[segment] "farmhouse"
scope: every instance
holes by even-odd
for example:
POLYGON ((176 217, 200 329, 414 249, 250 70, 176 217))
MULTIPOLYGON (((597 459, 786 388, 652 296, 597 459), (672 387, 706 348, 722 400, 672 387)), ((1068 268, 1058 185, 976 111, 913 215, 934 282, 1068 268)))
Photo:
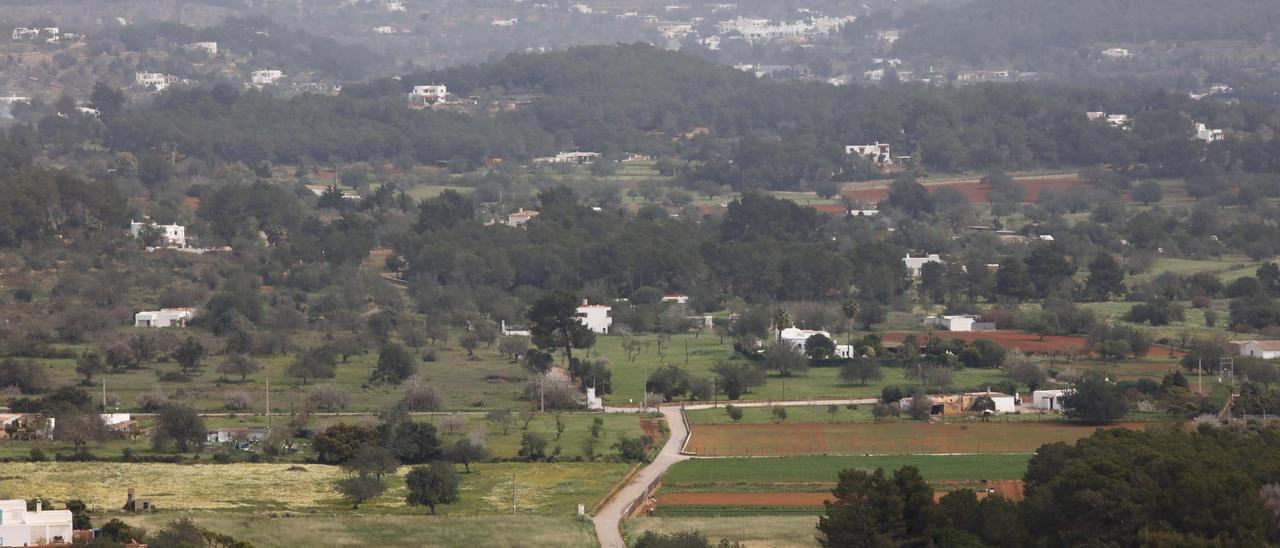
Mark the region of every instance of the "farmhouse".
POLYGON ((509 214, 505 224, 512 227, 520 227, 539 215, 541 213, 537 211, 527 211, 522 208, 516 212, 509 214))
POLYGON ((201 42, 196 42, 183 45, 184 49, 191 50, 204 50, 209 56, 214 56, 218 54, 218 42, 212 41, 203 41, 201 42))
POLYGON ((1280 358, 1280 340, 1250 340, 1239 343, 1239 355, 1264 359, 1276 359, 1280 358))
POLYGON ((965 315, 952 315, 950 316, 926 316, 924 320, 923 324, 940 328, 955 332, 964 332, 980 330, 988 325, 977 322, 979 318, 975 316, 965 315))
POLYGON ((447 86, 443 85, 418 85, 413 88, 410 97, 413 101, 425 104, 432 104, 444 101, 448 95, 447 86))
POLYGON ((210 443, 223 444, 230 443, 234 444, 238 447, 246 447, 250 444, 264 440, 270 435, 270 429, 265 427, 240 427, 238 428, 221 428, 214 430, 210 430, 207 435, 207 441, 210 443))
POLYGON ((1061 398, 1071 393, 1071 390, 1037 390, 1032 393, 1032 407, 1039 410, 1056 411, 1062 411, 1063 407, 1061 403, 1061 398))
POLYGON ((561 152, 551 157, 538 157, 533 160, 535 164, 589 164, 595 161, 601 154, 594 152, 575 152, 561 152))
MULTIPOLYGON (((988 413, 1000 414, 1015 412, 1018 401, 1016 396, 996 392, 985 391, 957 394, 935 395, 929 396, 932 402, 931 414, 945 416, 975 414, 988 414, 987 411, 978 411, 974 409, 975 403, 985 397, 990 398, 994 404, 994 410, 988 413)), ((900 402, 901 408, 906 409, 911 408, 912 398, 904 398, 900 402)))
POLYGON ((43 510, 43 501, 37 500, 35 504, 35 512, 28 512, 26 500, 0 500, 0 546, 18 546, 56 544, 68 544, 72 541, 73 527, 73 518, 70 510, 43 510))
POLYGON ((684 304, 688 304, 690 299, 688 295, 682 294, 664 294, 660 302, 667 303, 684 304))
POLYGON ((921 274, 921 269, 925 263, 941 263, 942 261, 938 254, 931 254, 921 257, 914 257, 909 254, 903 258, 904 264, 912 277, 919 277, 921 274))
POLYGON ((1220 129, 1209 129, 1204 123, 1196 123, 1195 126, 1196 132, 1195 139, 1209 143, 1218 141, 1222 141, 1225 137, 1224 131, 1220 129))
POLYGON ((180 247, 185 247, 186 243, 185 226, 175 224, 165 225, 159 225, 149 222, 141 222, 131 221, 130 226, 130 234, 135 238, 141 238, 145 229, 157 229, 161 231, 162 242, 165 246, 180 247))
POLYGON ((168 308, 155 311, 144 311, 140 312, 135 315, 135 327, 153 327, 157 328, 172 327, 183 327, 194 315, 194 310, 189 308, 168 308))
POLYGON ((584 299, 581 306, 577 307, 576 311, 579 322, 595 333, 607 334, 611 325, 613 320, 610 316, 611 307, 607 305, 593 305, 584 299))

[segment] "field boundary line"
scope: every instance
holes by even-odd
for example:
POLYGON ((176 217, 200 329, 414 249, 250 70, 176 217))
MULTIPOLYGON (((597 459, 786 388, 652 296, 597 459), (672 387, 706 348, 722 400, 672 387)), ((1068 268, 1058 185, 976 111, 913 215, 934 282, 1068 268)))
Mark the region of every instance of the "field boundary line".
POLYGON ((612 500, 623 487, 627 485, 640 470, 645 463, 634 463, 626 475, 609 490, 604 497, 595 504, 592 508, 590 514, 594 516, 603 506, 612 500))

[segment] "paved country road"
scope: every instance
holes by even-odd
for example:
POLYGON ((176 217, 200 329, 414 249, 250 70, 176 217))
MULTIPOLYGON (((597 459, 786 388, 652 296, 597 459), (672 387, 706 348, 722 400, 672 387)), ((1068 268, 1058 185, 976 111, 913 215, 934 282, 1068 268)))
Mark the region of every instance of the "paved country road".
MULTIPOLYGON (((641 503, 646 489, 665 473, 673 464, 696 457, 681 452, 690 434, 683 417, 684 410, 709 409, 724 405, 707 403, 682 406, 674 405, 662 406, 658 408, 666 421, 671 434, 657 456, 630 479, 592 518, 602 548, 627 548, 620 530, 620 522, 635 505, 641 503)), ((874 398, 858 399, 808 400, 741 402, 733 402, 736 407, 748 407, 865 404, 875 404, 878 400, 874 398)), ((639 412, 637 408, 611 408, 604 411, 614 413, 639 412)))

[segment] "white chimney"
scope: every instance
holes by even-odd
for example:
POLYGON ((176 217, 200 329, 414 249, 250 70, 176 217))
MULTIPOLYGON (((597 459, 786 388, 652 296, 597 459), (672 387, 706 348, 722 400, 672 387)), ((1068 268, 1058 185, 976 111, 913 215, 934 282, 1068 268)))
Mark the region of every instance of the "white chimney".
POLYGON ((39 514, 42 510, 42 501, 38 499, 35 504, 35 512, 39 514))

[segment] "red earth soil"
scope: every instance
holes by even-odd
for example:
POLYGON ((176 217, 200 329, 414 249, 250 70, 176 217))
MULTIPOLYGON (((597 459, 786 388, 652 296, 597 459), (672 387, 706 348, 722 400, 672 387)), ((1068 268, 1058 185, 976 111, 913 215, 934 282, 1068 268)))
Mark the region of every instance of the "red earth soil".
POLYGON ((651 441, 646 447, 646 449, 650 448, 663 437, 660 428, 658 419, 641 419, 640 424, 644 435, 649 437, 651 441))
MULTIPOLYGON (((1060 176, 1024 177, 1015 178, 1015 182, 1024 188, 1024 202, 1030 203, 1036 200, 1043 189, 1060 191, 1086 183, 1074 175, 1058 175, 1060 176)), ((989 188, 981 183, 979 179, 964 179, 923 184, 932 191, 945 186, 953 188, 964 194, 971 203, 987 203, 989 188)), ((885 180, 867 183, 855 183, 847 186, 841 191, 842 196, 873 203, 887 199, 890 183, 885 180)))
MULTIPOLYGON (((705 492, 664 494, 658 498, 656 506, 710 506, 817 507, 822 506, 824 502, 833 500, 832 493, 828 492, 705 492)), ((985 488, 990 488, 1008 500, 1021 501, 1024 497, 1021 481, 1015 480, 986 482, 985 488)), ((982 499, 991 494, 983 490, 984 486, 976 482, 948 482, 947 485, 954 485, 958 488, 973 488, 978 499, 982 499)), ((946 495, 950 491, 935 491, 934 496, 936 502, 946 495)))
MULTIPOLYGON (((1086 347, 1086 341, 1083 337, 1073 336, 1046 336, 1042 338, 1038 335, 1016 330, 998 330, 1000 331, 960 332, 936 331, 934 335, 943 340, 959 339, 968 342, 980 339, 989 339, 1007 348, 1016 348, 1025 352, 1036 353, 1083 351, 1086 347)), ((927 333, 917 332, 888 332, 880 334, 882 340, 892 342, 902 342, 907 335, 913 334, 921 341, 927 337, 927 333)), ((1152 346, 1148 352, 1147 357, 1168 357, 1171 351, 1167 348, 1152 346)), ((1185 354, 1174 350, 1173 354, 1176 358, 1185 354)))

